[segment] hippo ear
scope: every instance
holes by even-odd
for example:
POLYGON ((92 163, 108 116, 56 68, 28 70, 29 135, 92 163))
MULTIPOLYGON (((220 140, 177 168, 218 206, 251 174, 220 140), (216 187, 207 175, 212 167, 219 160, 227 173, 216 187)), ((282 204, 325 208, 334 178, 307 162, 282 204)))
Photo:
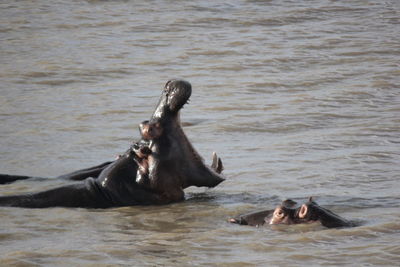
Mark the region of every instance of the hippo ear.
POLYGON ((298 217, 301 219, 303 219, 307 216, 308 210, 308 206, 304 204, 303 204, 300 209, 298 213, 298 217))
POLYGON ((282 206, 286 207, 287 208, 293 208, 296 204, 297 206, 297 202, 293 201, 295 200, 288 199, 282 202, 282 206))
POLYGON ((218 158, 216 152, 213 152, 212 157, 212 161, 211 168, 215 170, 217 166, 218 160, 218 158))

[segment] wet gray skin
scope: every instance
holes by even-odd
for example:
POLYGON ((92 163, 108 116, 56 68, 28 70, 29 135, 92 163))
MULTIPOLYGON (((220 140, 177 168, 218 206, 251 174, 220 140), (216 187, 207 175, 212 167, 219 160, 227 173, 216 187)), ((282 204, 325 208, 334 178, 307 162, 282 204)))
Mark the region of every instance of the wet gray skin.
POLYGON ((347 220, 340 216, 325 208, 320 206, 310 197, 309 201, 302 205, 298 210, 296 217, 299 223, 307 223, 319 221, 322 225, 328 228, 351 227, 358 225, 354 222, 347 220))
POLYGON ((223 168, 221 160, 214 154, 213 164, 210 168, 204 164, 204 161, 194 148, 183 131, 180 121, 180 110, 190 97, 192 89, 190 83, 180 80, 170 80, 166 85, 156 109, 151 120, 157 120, 163 129, 162 135, 157 140, 152 149, 157 155, 157 161, 150 168, 150 176, 154 179, 171 179, 170 175, 174 175, 183 189, 190 186, 207 187, 214 187, 224 181, 224 177, 220 174, 223 168))
POLYGON ((327 209, 320 206, 309 197, 309 201, 299 207, 295 207, 297 203, 290 199, 283 201, 281 205, 277 206, 274 210, 267 210, 254 212, 245 214, 229 219, 230 222, 243 225, 260 226, 266 224, 274 225, 279 224, 284 224, 288 225, 293 224, 299 224, 319 222, 324 226, 328 228, 351 227, 359 225, 354 222, 347 220, 327 209))
MULTIPOLYGON (((184 165, 183 169, 176 173, 180 182, 182 188, 186 188, 190 186, 207 187, 214 187, 224 181, 224 177, 220 174, 223 168, 221 160, 214 156, 212 168, 207 167, 184 133, 180 121, 180 116, 179 111, 190 98, 192 90, 191 83, 181 80, 171 80, 166 83, 158 104, 150 120, 151 121, 156 120, 160 122, 163 129, 163 133, 162 140, 157 148, 160 154, 160 160, 169 160, 170 166, 163 169, 167 171, 172 172, 179 170, 177 161, 183 161, 180 166, 184 165)), ((74 180, 83 180, 89 177, 97 178, 103 170, 113 162, 109 161, 96 166, 79 170, 66 174, 58 176, 58 178, 74 180)), ((30 176, 0 174, 0 184, 10 183, 19 180, 33 178, 30 176)), ((144 140, 138 142, 144 142, 144 140)))
MULTIPOLYGON (((104 208, 118 206, 157 204, 164 204, 183 200, 184 195, 183 189, 189 186, 201 186, 214 187, 225 179, 219 174, 223 169, 221 160, 214 154, 214 159, 211 168, 204 165, 203 161, 188 140, 181 127, 179 111, 188 100, 191 94, 191 85, 187 81, 173 80, 167 83, 164 89, 158 105, 149 123, 158 123, 161 131, 156 134, 156 138, 147 132, 141 131, 142 135, 148 140, 138 141, 143 145, 149 144, 145 154, 152 157, 152 161, 148 161, 148 177, 151 186, 143 186, 135 181, 138 173, 137 155, 134 149, 130 149, 116 160, 110 163, 104 163, 100 165, 60 176, 60 178, 79 180, 84 180, 83 183, 65 186, 37 193, 12 196, 0 197, 0 205, 21 207, 40 208, 57 206, 72 207, 104 208)), ((27 178, 25 176, 15 176, 15 180, 27 178)), ((0 180, 5 177, 9 180, 10 175, 0 176, 0 180)))
POLYGON ((283 223, 290 224, 294 223, 294 215, 297 210, 292 208, 297 204, 295 201, 289 199, 282 202, 279 206, 274 209, 264 210, 253 212, 248 213, 236 216, 236 217, 229 219, 229 222, 238 224, 243 225, 257 226, 261 226, 265 224, 271 224, 271 221, 273 221, 272 225, 273 224, 283 223))

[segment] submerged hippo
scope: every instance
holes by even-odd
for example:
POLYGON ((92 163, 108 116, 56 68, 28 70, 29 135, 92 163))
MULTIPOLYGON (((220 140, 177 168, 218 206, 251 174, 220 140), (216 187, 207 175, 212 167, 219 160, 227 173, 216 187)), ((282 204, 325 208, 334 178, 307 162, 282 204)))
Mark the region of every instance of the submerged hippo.
MULTIPOLYGON (((57 206, 70 207, 103 208, 122 206, 154 204, 163 204, 183 200, 184 196, 183 189, 192 186, 199 186, 214 187, 224 181, 224 177, 220 174, 223 168, 221 160, 214 154, 212 167, 207 167, 202 159, 193 147, 182 130, 179 111, 189 99, 191 94, 191 84, 181 80, 170 80, 165 86, 155 111, 147 125, 142 122, 141 133, 144 140, 137 143, 114 161, 105 163, 89 168, 73 172, 58 177, 75 180, 84 180, 78 184, 68 185, 37 193, 30 194, 0 197, 0 206, 7 206, 37 208, 41 208, 57 206), (142 164, 143 174, 139 170, 138 161, 142 160, 151 156, 151 160, 146 159, 146 164, 142 164), (140 183, 142 178, 149 179, 149 184, 140 183), (137 146, 144 148, 139 149, 143 154, 138 153, 137 146), (139 177, 139 184, 137 180, 139 174, 147 177, 139 177), (150 128, 157 131, 154 133, 149 131, 150 128)), ((7 182, 30 178, 29 176, 0 175, 0 179, 7 182)))
POLYGON ((349 221, 343 218, 329 210, 320 206, 310 197, 308 201, 299 207, 295 207, 297 203, 292 200, 284 200, 281 205, 277 206, 274 210, 267 210, 250 213, 238 216, 229 220, 231 223, 235 223, 243 225, 260 226, 266 224, 274 225, 279 224, 297 224, 319 222, 324 226, 328 228, 350 227, 357 226, 356 222, 349 221))

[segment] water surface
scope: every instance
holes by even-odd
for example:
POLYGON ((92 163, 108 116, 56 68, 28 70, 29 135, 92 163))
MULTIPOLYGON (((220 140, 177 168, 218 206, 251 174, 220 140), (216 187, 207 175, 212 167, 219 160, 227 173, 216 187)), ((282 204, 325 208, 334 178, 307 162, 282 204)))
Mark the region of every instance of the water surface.
MULTIPOLYGON (((112 159, 140 137, 136 126, 151 115, 164 84, 169 78, 184 78, 193 84, 192 100, 182 111, 183 128, 198 151, 210 164, 212 151, 217 151, 224 163, 227 180, 214 189, 190 188, 186 191, 187 202, 158 207, 130 207, 102 210, 54 208, 41 210, 13 208, 0 208, 0 262, 4 265, 69 265, 186 266, 240 266, 397 265, 400 260, 399 186, 400 160, 400 13, 399 1, 317 1, 199 1, 195 3, 180 1, 1 1, 0 6, 0 172, 50 177, 112 159), (324 229, 317 225, 255 228, 228 224, 228 217, 253 210, 271 208, 287 197, 304 202, 311 194, 322 205, 347 218, 363 221, 363 226, 349 229, 324 229)), ((22 181, 0 187, 0 195, 39 191, 68 183, 52 179, 40 181, 22 181)))

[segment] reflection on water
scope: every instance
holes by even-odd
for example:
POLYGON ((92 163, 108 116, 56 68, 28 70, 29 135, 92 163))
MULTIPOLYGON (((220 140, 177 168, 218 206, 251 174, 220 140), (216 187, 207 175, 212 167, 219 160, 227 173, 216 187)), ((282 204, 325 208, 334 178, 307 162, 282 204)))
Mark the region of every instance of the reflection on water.
MULTIPOLYGON (((44 210, 1 208, 1 263, 5 265, 76 265, 185 266, 189 265, 212 266, 317 265, 398 265, 400 251, 399 196, 400 128, 399 13, 400 7, 397 1, 376 2, 372 1, 340 2, 319 1, 233 1, 225 3, 159 1, 155 4, 147 1, 88 1, 84 2, 4 1, 0 4, 0 78, 0 172, 50 177, 103 162, 124 151, 131 141, 139 137, 137 125, 151 115, 163 85, 169 78, 185 78, 193 84, 192 102, 182 111, 182 119, 187 135, 209 164, 212 151, 217 151, 224 163, 227 180, 214 189, 188 188, 186 202, 158 207, 132 207, 102 210, 52 208, 44 210), (272 208, 287 197, 302 202, 312 194, 320 204, 347 218, 362 221, 361 227, 346 229, 325 229, 317 225, 254 228, 229 224, 227 218, 252 210, 272 208)), ((0 195, 39 191, 66 183, 52 179, 39 179, 0 186, 0 195)))

